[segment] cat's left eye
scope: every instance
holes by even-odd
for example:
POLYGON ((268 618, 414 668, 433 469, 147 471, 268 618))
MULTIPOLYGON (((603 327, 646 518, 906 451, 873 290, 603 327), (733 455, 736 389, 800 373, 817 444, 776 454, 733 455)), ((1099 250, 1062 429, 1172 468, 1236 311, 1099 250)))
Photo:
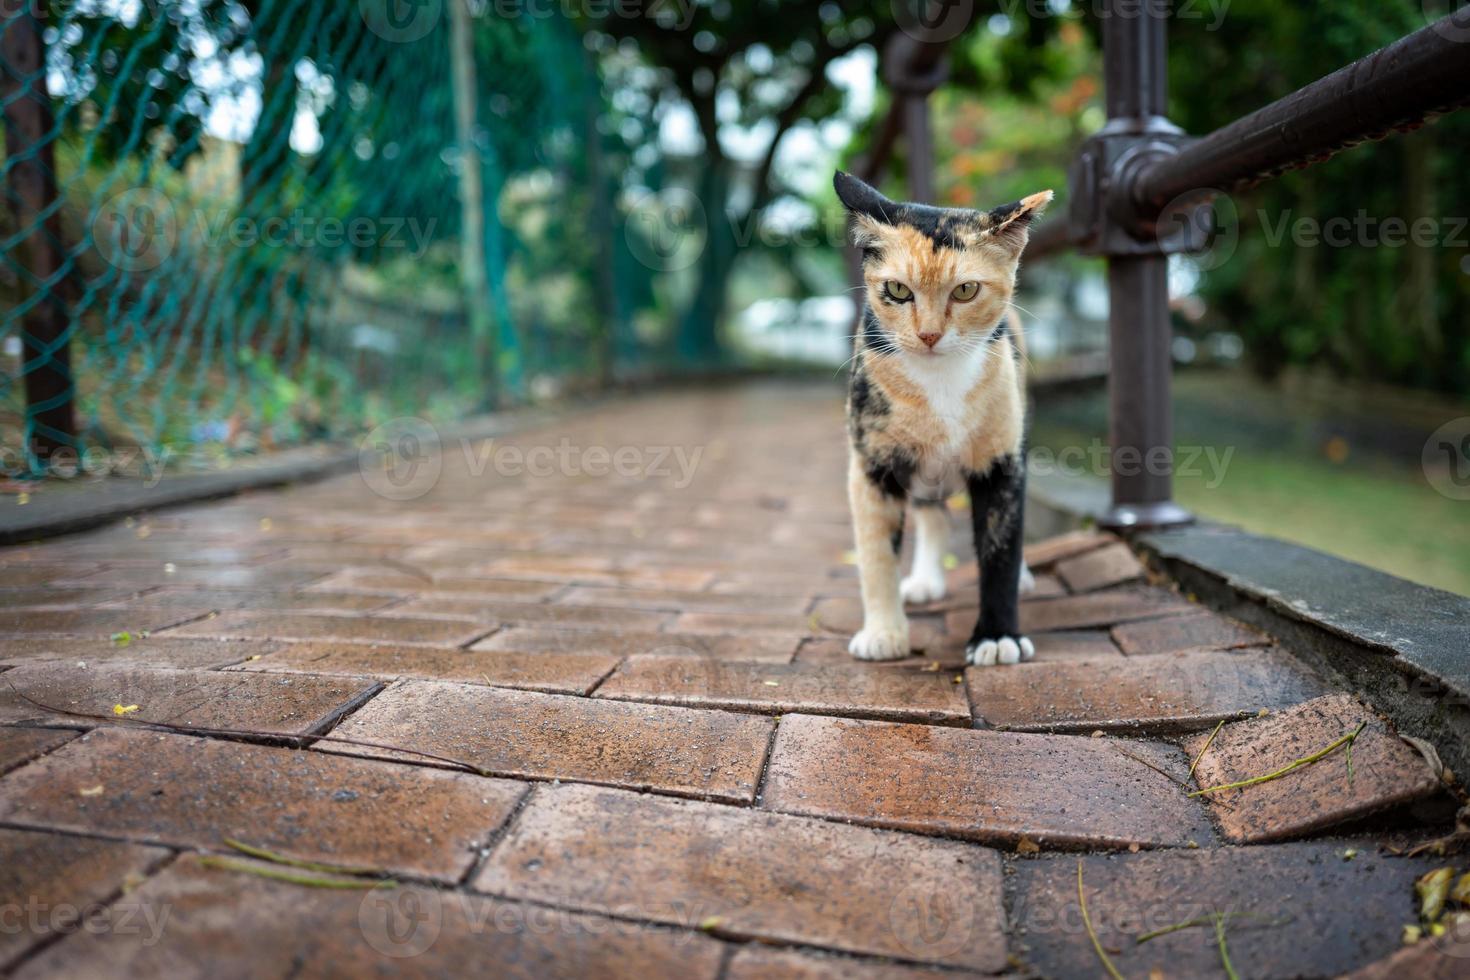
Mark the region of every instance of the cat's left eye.
POLYGON ((963 283, 956 287, 952 293, 952 297, 956 300, 962 302, 968 301, 974 298, 978 293, 980 289, 980 284, 972 281, 963 283))

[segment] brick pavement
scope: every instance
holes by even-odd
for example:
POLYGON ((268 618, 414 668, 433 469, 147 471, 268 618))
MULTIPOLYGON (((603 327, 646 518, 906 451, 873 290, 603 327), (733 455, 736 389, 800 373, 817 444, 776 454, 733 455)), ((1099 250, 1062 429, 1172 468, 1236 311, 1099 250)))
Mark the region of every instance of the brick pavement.
MULTIPOLYGON (((975 574, 956 520, 951 597, 913 613, 916 655, 896 664, 857 664, 842 649, 860 614, 844 498, 840 395, 830 387, 760 386, 632 399, 484 445, 446 444, 435 488, 408 501, 361 475, 136 518, 101 530, 0 552, 0 972, 29 976, 495 973, 504 976, 921 977, 969 975, 1101 976, 1077 903, 1077 852, 1098 937, 1127 976, 1222 976, 1213 929, 1191 928, 1139 945, 1139 932, 1228 911, 1230 956, 1242 977, 1325 975, 1365 968, 1394 954, 1415 910, 1413 880, 1434 864, 1384 849, 1443 831, 1448 798, 1422 760, 1365 706, 1296 662, 1291 650, 1172 591, 1115 539, 1084 531, 1028 546, 1039 587, 1022 608, 1038 659, 1012 668, 965 668, 961 649, 975 615, 975 574), (1344 751, 1269 783, 1192 797, 1188 790, 1263 774, 1328 745, 1362 723, 1349 775, 1344 751), (227 837, 326 868, 311 871, 234 854, 227 837), (397 887, 371 886, 332 867, 390 874, 397 887), (148 720, 201 729, 167 734, 137 725, 148 720), (550 470, 515 471, 540 453, 550 470), (1218 720, 1225 726, 1189 771, 1218 720)), ((1454 948, 1416 950, 1415 968, 1452 974, 1454 948)))

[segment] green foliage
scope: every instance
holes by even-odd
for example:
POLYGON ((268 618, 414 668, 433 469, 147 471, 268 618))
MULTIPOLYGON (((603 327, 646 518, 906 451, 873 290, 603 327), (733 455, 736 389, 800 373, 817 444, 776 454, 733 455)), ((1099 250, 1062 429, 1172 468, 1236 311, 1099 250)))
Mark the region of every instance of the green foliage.
MULTIPOLYGON (((298 0, 161 0, 137 5, 51 0, 47 38, 62 246, 67 280, 36 282, 23 241, 38 230, 14 221, 9 204, 0 210, 0 340, 24 336, 36 303, 61 303, 67 315, 83 446, 131 444, 238 453, 353 433, 399 414, 454 418, 485 407, 505 378, 528 372, 578 381, 649 359, 632 324, 669 315, 655 306, 654 272, 633 260, 625 243, 615 180, 645 141, 618 129, 624 119, 650 120, 651 107, 613 111, 578 31, 561 17, 505 18, 486 7, 472 22, 488 280, 500 316, 499 349, 480 358, 464 312, 460 240, 463 222, 446 16, 417 41, 379 36, 354 4, 298 0), (133 266, 108 246, 145 240, 161 246, 153 261, 133 266), (222 117, 232 122, 227 135, 206 133, 222 117), (594 233, 587 215, 603 215, 594 233)), ((43 359, 0 371, 0 438, 7 449, 25 444, 30 420, 21 375, 46 366, 43 359)), ((0 185, 19 162, 0 154, 0 185)))
MULTIPOLYGON (((1470 119, 1455 113, 1416 133, 1349 150, 1329 162, 1266 183, 1234 197, 1241 239, 1233 259, 1206 274, 1203 286, 1219 324, 1243 334, 1254 367, 1268 377, 1290 364, 1320 366, 1341 375, 1470 394, 1470 294, 1465 203, 1470 199, 1470 178, 1459 151, 1470 137, 1470 119), (1428 220, 1434 231, 1431 245, 1384 244, 1386 223, 1428 220), (1354 223, 1346 244, 1335 245, 1294 234, 1336 220, 1354 223)), ((1263 0, 1236 0, 1214 32, 1199 22, 1178 24, 1171 35, 1171 114, 1189 132, 1204 133, 1280 97, 1425 25, 1432 4, 1403 0, 1369 4, 1284 4, 1263 0)))

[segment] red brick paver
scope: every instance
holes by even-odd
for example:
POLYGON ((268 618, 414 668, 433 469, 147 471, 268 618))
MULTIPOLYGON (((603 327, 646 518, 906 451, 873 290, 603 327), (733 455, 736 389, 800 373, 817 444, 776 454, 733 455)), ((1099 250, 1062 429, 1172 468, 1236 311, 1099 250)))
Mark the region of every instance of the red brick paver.
POLYGON ((511 651, 529 653, 606 653, 620 657, 635 654, 706 656, 748 661, 786 663, 792 659, 804 637, 796 634, 774 634, 730 635, 560 630, 511 627, 500 631, 473 646, 472 650, 511 651))
MULTIPOLYGON (((1155 908, 1163 918, 1230 912, 1228 942, 1241 977, 1336 976, 1384 959, 1417 913, 1412 879, 1428 864, 1387 852, 1448 832, 1455 806, 1424 765, 1368 708, 1303 670, 1290 647, 1221 616, 1142 568, 1125 541, 1090 531, 1027 543, 1038 586, 1020 610, 1038 657, 1023 666, 967 668, 962 651, 977 616, 978 591, 966 520, 953 520, 951 595, 909 613, 915 655, 893 663, 855 663, 845 649, 862 616, 844 492, 846 458, 840 391, 823 387, 765 385, 622 399, 497 437, 497 446, 678 449, 699 463, 684 475, 501 474, 447 441, 438 485, 411 501, 379 497, 360 473, 176 509, 0 552, 0 842, 0 971, 22 977, 414 975, 887 978, 1102 975, 1076 911, 1076 857, 1083 852, 1092 919, 1127 977, 1223 975, 1212 929, 1191 928, 1137 945, 1130 915, 1155 908), (385 869, 396 888, 336 890, 261 877, 304 870, 251 861, 247 871, 210 868, 232 837, 297 860, 385 869), (104 924, 170 914, 156 942, 118 928, 9 938, 15 890, 53 903, 89 905, 104 924), (1320 748, 1365 718, 1348 784, 1344 751, 1266 784, 1194 798, 1194 787, 1256 775, 1320 748), (50 704, 103 718, 48 714, 12 694, 11 683, 50 704), (166 734, 138 722, 250 729, 166 734), (1216 718, 1229 718, 1193 775, 1188 770, 1216 718)), ((1398 969, 1449 972, 1420 945, 1398 969)))
POLYGON ((1182 755, 1162 745, 1089 738, 972 731, 793 715, 782 719, 771 762, 763 804, 771 809, 1011 845, 1024 838, 1048 846, 1101 847, 1206 843, 1213 837, 1201 808, 1170 780, 1184 775, 1182 755))
POLYGON ((169 635, 200 636, 226 638, 272 638, 297 641, 326 640, 380 644, 385 643, 456 647, 467 645, 492 630, 494 625, 463 619, 301 614, 297 613, 273 614, 248 611, 228 611, 206 619, 197 620, 171 630, 169 635))
POLYGON ((170 851, 160 848, 56 834, 0 828, 0 908, 6 911, 0 934, 0 972, 32 947, 50 938, 87 927, 80 915, 90 907, 97 908, 122 889, 140 883, 149 869, 170 857, 170 851))
POLYGON ((284 645, 276 641, 245 641, 225 642, 157 636, 112 639, 26 636, 8 638, 0 643, 0 663, 19 664, 35 661, 59 661, 84 666, 95 664, 129 664, 149 666, 208 669, 228 666, 279 650, 284 645))
POLYGON ((0 775, 29 761, 65 743, 75 736, 74 732, 12 727, 0 727, 0 775))
POLYGON ((147 668, 124 665, 92 665, 85 668, 62 663, 36 663, 18 667, 6 674, 0 688, 0 723, 21 721, 91 725, 100 723, 77 715, 102 715, 102 724, 160 721, 182 726, 251 730, 282 734, 319 733, 373 693, 377 687, 369 681, 329 677, 275 677, 264 675, 147 668))
MULTIPOLYGON (((753 796, 772 728, 771 720, 732 713, 584 699, 483 687, 410 681, 395 684, 336 730, 344 736, 392 744, 466 760, 497 775, 586 781, 733 801, 748 801, 753 796)), ((340 750, 394 758, 392 752, 347 746, 340 750)))
POLYGON ((485 892, 684 926, 701 924, 718 934, 800 943, 996 971, 1005 964, 1000 862, 995 852, 963 844, 926 840, 825 822, 689 802, 659 801, 622 792, 569 786, 539 790, 473 884, 485 892), (962 918, 947 935, 928 932, 929 900, 942 894, 962 918))
POLYGON ((533 653, 320 643, 289 644, 275 654, 237 665, 237 670, 373 677, 385 679, 408 678, 448 680, 555 693, 586 694, 621 662, 618 657, 605 654, 533 653))
POLYGON ((1144 576, 1144 568, 1127 545, 1118 543, 1060 561, 1056 566, 1056 575, 1071 591, 1081 593, 1119 585, 1140 579, 1144 576))
POLYGON ((1113 638, 1124 653, 1131 656, 1174 652, 1196 649, 1231 649, 1268 645, 1269 638, 1255 630, 1211 612, 1201 612, 1154 620, 1126 623, 1113 627, 1113 638))
POLYGON ((224 850, 227 837, 304 860, 380 868, 453 882, 473 864, 472 845, 486 840, 503 823, 524 790, 517 784, 463 773, 168 734, 108 729, 89 734, 0 779, 0 821, 31 827, 106 835, 145 843, 224 850))
POLYGON ((1225 726, 1206 750, 1202 735, 1185 743, 1194 756, 1203 749, 1195 776, 1200 788, 1220 786, 1272 773, 1324 750, 1363 725, 1358 738, 1315 763, 1302 766, 1277 779, 1207 795, 1227 839, 1254 842, 1282 839, 1321 829, 1427 796, 1435 791, 1439 783, 1418 752, 1397 738, 1380 719, 1353 697, 1339 694, 1319 698, 1283 712, 1225 726))
POLYGON ((178 975, 183 964, 210 963, 209 973, 224 976, 371 976, 384 971, 419 976, 494 976, 517 980, 586 976, 648 980, 653 977, 686 976, 696 980, 714 980, 722 954, 720 943, 696 933, 662 929, 418 886, 366 892, 305 888, 242 873, 207 868, 188 857, 117 903, 117 910, 145 923, 149 912, 169 911, 158 941, 144 944, 112 931, 78 933, 50 949, 19 975, 29 978, 124 976, 141 978, 178 975))
POLYGON ((633 656, 598 689, 596 697, 770 713, 801 712, 964 725, 970 724, 970 712, 963 693, 948 674, 907 671, 835 671, 826 666, 807 664, 776 665, 721 661, 709 658, 633 656))
POLYGON ((1100 666, 1094 661, 1058 664, 1026 663, 1006 672, 971 667, 965 674, 978 717, 994 727, 1022 731, 1090 732, 1095 729, 1161 731, 1204 727, 1221 719, 1255 714, 1263 709, 1287 708, 1324 692, 1323 686, 1288 658, 1268 651, 1204 652, 1128 658, 1100 666))
MULTIPOLYGON (((1227 950, 1238 977, 1331 976, 1391 951, 1399 944, 1402 925, 1415 919, 1414 879, 1433 864, 1383 855, 1357 841, 1274 846, 1270 847, 1208 849, 1083 858, 1083 878, 1089 918, 1123 976, 1211 977, 1224 975, 1211 917, 1225 913, 1227 950), (1138 936, 1199 918, 1204 922, 1139 944, 1138 936)), ((1047 977, 1101 976, 1100 964, 1081 920, 1077 894, 1077 857, 1059 856, 1018 863, 1019 886, 1012 911, 1021 940, 1020 959, 1047 977)))

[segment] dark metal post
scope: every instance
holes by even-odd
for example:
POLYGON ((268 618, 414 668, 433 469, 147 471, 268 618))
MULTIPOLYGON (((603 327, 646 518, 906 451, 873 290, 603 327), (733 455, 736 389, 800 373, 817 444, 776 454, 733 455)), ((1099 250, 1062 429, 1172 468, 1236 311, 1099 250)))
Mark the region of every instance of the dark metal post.
POLYGON ((75 445, 74 390, 68 342, 68 316, 62 298, 62 238, 57 206, 58 194, 52 141, 54 122, 46 83, 43 26, 46 5, 23 0, 0 0, 0 101, 3 105, 6 149, 5 192, 24 238, 20 252, 23 256, 22 288, 28 285, 36 301, 20 318, 30 450, 44 465, 59 448, 75 445))
POLYGON ((934 152, 930 110, 927 92, 904 95, 904 128, 908 155, 910 196, 913 200, 925 203, 934 203, 934 152))
MULTIPOLYGON (((1172 501, 1171 331, 1167 286, 1167 256, 1162 254, 1117 254, 1109 254, 1110 332, 1110 439, 1112 454, 1112 507, 1101 523, 1110 528, 1157 527, 1189 522, 1192 517, 1172 501)), ((1166 0, 1108 0, 1103 27, 1108 132, 1142 134, 1175 129, 1166 122, 1166 0)))

